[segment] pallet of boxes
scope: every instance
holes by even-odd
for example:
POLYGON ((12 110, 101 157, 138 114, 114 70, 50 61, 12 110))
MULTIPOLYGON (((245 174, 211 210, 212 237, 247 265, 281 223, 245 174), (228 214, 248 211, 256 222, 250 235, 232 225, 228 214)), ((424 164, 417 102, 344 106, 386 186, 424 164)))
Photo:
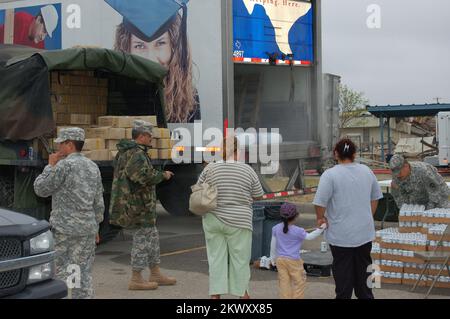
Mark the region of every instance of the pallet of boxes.
MULTIPOLYGON (((386 283, 410 285, 414 285, 422 272, 425 266, 422 260, 415 257, 413 252, 424 251, 450 251, 450 237, 445 237, 439 242, 445 229, 446 224, 450 223, 450 209, 435 209, 426 211, 424 206, 404 204, 400 210, 399 221, 399 228, 389 228, 377 231, 375 240, 372 250, 372 257, 374 264, 379 266, 380 270, 381 282, 386 283)), ((442 265, 432 263, 422 277, 419 286, 430 286, 442 265)), ((450 288, 450 277, 444 269, 434 287, 446 288, 450 288)))

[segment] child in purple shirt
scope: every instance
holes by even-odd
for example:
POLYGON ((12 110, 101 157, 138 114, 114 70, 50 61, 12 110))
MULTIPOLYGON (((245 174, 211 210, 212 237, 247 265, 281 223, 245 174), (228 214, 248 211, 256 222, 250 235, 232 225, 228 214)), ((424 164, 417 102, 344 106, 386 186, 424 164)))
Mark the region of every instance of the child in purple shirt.
POLYGON ((298 216, 298 212, 296 206, 292 204, 286 203, 281 206, 280 214, 283 219, 283 223, 278 224, 272 228, 271 254, 270 259, 272 260, 272 264, 276 264, 278 272, 280 297, 282 299, 303 299, 306 282, 306 275, 300 255, 301 246, 304 240, 312 240, 320 236, 326 227, 325 224, 311 233, 307 233, 304 229, 293 224, 298 216))

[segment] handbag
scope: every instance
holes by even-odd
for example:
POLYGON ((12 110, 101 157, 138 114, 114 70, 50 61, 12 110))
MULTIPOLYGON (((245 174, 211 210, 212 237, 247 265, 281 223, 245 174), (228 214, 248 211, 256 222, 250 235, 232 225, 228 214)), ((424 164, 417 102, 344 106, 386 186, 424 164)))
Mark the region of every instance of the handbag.
POLYGON ((207 183, 205 178, 205 182, 201 184, 196 184, 191 187, 192 193, 189 199, 189 210, 196 215, 203 216, 217 208, 217 200, 218 192, 216 187, 207 183))

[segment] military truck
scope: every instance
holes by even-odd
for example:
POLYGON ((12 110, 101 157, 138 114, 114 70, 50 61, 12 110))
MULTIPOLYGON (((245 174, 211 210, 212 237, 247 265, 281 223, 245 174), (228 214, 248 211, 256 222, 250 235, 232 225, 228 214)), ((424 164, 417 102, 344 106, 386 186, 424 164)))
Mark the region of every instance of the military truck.
MULTIPOLYGON (((263 139, 271 147, 279 148, 279 170, 266 175, 263 169, 275 163, 258 161, 253 164, 267 193, 304 188, 303 172, 308 169, 321 170, 323 162, 330 157, 333 144, 338 139, 338 76, 322 74, 320 11, 321 0, 304 1, 286 0, 276 6, 271 2, 258 2, 246 0, 212 0, 180 1, 164 0, 168 5, 158 7, 162 14, 154 15, 149 1, 146 7, 144 1, 104 0, 23 0, 0 4, 0 25, 4 24, 4 43, 15 44, 13 23, 20 12, 38 16, 43 10, 53 12, 49 19, 58 19, 49 30, 44 42, 45 50, 10 47, 0 47, 0 98, 0 206, 10 206, 44 218, 49 210, 49 202, 33 197, 32 182, 45 164, 42 154, 45 147, 42 134, 55 130, 55 119, 51 110, 53 71, 69 74, 73 72, 90 72, 94 79, 108 79, 107 113, 111 115, 157 115, 158 126, 170 128, 173 138, 183 138, 182 132, 188 131, 193 138, 189 150, 182 147, 181 152, 190 153, 191 162, 175 163, 171 160, 155 161, 155 165, 173 171, 176 178, 157 187, 159 201, 169 213, 176 215, 188 214, 188 202, 190 190, 203 166, 204 154, 217 152, 218 147, 211 147, 207 132, 209 128, 218 128, 224 132, 240 126, 256 144, 263 139), (189 58, 189 76, 183 80, 168 81, 170 74, 179 74, 172 69, 173 56, 165 62, 163 57, 150 57, 144 49, 150 44, 164 48, 165 41, 154 41, 154 33, 161 37, 161 30, 174 21, 183 26, 176 41, 171 42, 171 53, 179 51, 180 57, 189 58), (174 92, 191 83, 194 90, 194 101, 201 111, 189 121, 174 121, 169 111, 172 97, 165 89, 172 86, 174 92), (15 104, 8 103, 10 80, 17 83, 15 104), (122 31, 131 24, 133 37, 127 38, 122 31), (35 72, 33 77, 21 71, 24 66, 35 72), (149 59, 163 64, 159 70, 149 59), (30 86, 35 77, 39 78, 39 85, 30 86), (277 128, 281 139, 271 132, 277 128), (102 56, 94 62, 91 56, 102 56), (136 16, 145 15, 144 19, 138 20, 136 16), (176 13, 166 13, 173 7, 176 13), (267 133, 260 133, 265 128, 269 129, 267 133), (15 77, 10 72, 17 69, 15 77), (200 125, 200 135, 196 130, 200 125)), ((105 182, 106 198, 111 184, 112 161, 99 162, 105 182)))

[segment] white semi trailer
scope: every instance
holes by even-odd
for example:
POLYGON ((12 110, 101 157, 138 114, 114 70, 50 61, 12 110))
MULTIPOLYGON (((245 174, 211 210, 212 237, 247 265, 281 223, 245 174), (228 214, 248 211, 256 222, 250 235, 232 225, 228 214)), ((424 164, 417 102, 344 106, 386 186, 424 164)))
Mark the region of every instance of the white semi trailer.
MULTIPOLYGON (((77 46, 106 48, 143 56, 158 62, 169 69, 169 74, 173 77, 177 70, 172 68, 173 60, 178 51, 180 57, 190 62, 181 69, 189 73, 184 78, 184 82, 176 79, 165 85, 174 91, 181 91, 185 85, 191 87, 198 110, 187 117, 179 112, 166 113, 168 125, 176 138, 182 129, 186 129, 194 135, 195 125, 201 125, 202 134, 209 128, 255 128, 257 132, 263 128, 267 128, 270 136, 271 129, 278 129, 281 136, 279 169, 275 174, 259 175, 267 192, 303 188, 302 177, 305 168, 321 169, 323 160, 330 156, 332 147, 338 136, 338 92, 339 76, 322 74, 321 35, 321 0, 301 1, 286 0, 276 1, 222 0, 167 0, 149 1, 147 6, 143 0, 116 1, 112 0, 23 0, 19 1, 0 1, 0 40, 6 44, 21 44, 21 35, 28 26, 18 24, 25 16, 43 21, 46 28, 43 40, 29 37, 29 45, 50 50, 68 49, 77 46), (159 22, 164 20, 164 10, 170 1, 170 6, 180 5, 175 16, 169 16, 170 23, 186 24, 186 40, 179 33, 174 43, 171 38, 164 39, 164 32, 159 34, 157 40, 149 34, 152 27, 158 34, 159 22), (259 31, 270 50, 264 53, 267 57, 253 56, 248 49, 256 39, 244 44, 245 36, 252 40, 259 31), (303 29, 293 30, 302 16, 311 26, 310 35, 302 35, 303 29), (287 177, 282 189, 276 189, 268 180, 274 177, 287 177), (295 54, 304 49, 311 52, 306 62, 295 54), (254 30, 247 30, 248 26, 243 22, 250 19, 258 21, 254 30), (167 41, 172 41, 168 59, 164 59, 164 51, 167 41), (152 56, 145 50, 145 46, 155 46, 157 54, 152 56), (140 32, 149 37, 147 42, 135 36, 140 32), (129 34, 122 32, 131 24, 135 30, 129 34), (135 19, 146 12, 150 15, 144 20, 135 19), (149 10, 149 6, 156 3, 157 7, 149 10), (305 39, 297 42, 296 37, 305 39), (242 12, 249 15, 242 18, 242 12), (159 14, 154 11, 163 10, 159 14)), ((175 172, 174 180, 158 187, 158 196, 163 206, 170 212, 178 215, 188 213, 189 186, 193 184, 202 168, 202 153, 209 142, 200 135, 193 142, 196 162, 178 164, 171 162, 164 162, 165 168, 175 172)), ((0 188, 14 185, 14 170, 18 169, 16 162, 0 157, 0 188)), ((261 174, 260 163, 255 163, 255 169, 261 174)), ((168 28, 168 37, 178 33, 168 28)), ((164 97, 178 99, 166 92, 164 97)), ((189 104, 189 99, 181 98, 182 103, 189 104)), ((12 194, 5 189, 1 194, 12 194)), ((12 201, 3 197, 3 203, 12 201)), ((21 162, 21 169, 27 165, 21 162)))

